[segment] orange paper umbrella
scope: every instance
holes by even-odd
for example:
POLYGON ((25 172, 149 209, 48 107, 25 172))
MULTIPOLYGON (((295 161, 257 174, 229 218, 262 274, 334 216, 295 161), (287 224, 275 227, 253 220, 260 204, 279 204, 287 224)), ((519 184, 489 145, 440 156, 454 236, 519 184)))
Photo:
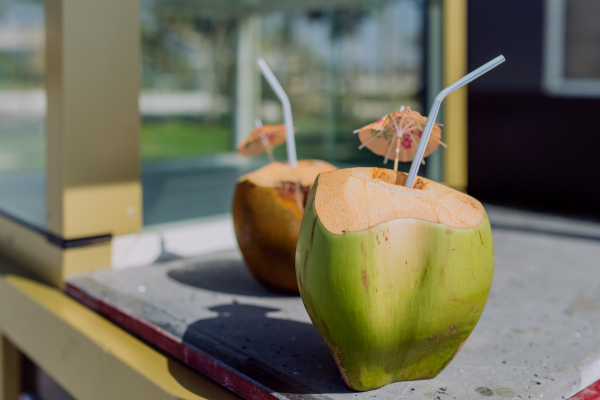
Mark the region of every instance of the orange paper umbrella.
POLYGON ((263 125, 257 120, 257 128, 254 129, 247 138, 238 144, 237 151, 239 154, 251 156, 252 155, 257 155, 266 152, 268 154, 270 161, 274 161, 272 149, 286 142, 286 132, 285 125, 281 124, 277 125, 263 125))
MULTIPOLYGON (((398 161, 406 162, 413 160, 420 140, 421 135, 427 119, 419 113, 410 109, 410 107, 403 108, 399 111, 386 115, 379 120, 356 131, 362 144, 359 149, 366 147, 376 154, 385 157, 384 164, 391 158, 395 159, 394 170, 397 170, 398 161)), ((440 124, 435 123, 432 130, 431 136, 426 148, 425 157, 433 153, 439 144, 446 146, 441 140, 441 131, 440 124)))

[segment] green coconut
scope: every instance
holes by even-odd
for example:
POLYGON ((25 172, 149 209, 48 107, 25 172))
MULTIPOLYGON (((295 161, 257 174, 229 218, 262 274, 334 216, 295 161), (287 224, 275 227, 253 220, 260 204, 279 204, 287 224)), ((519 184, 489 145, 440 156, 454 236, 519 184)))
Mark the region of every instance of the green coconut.
POLYGON ((403 187, 407 174, 376 168, 353 168, 323 173, 317 179, 309 196, 302 221, 296 252, 296 275, 301 296, 309 316, 325 342, 338 367, 345 382, 352 390, 363 391, 378 388, 392 382, 433 378, 443 370, 459 351, 476 325, 484 309, 492 283, 494 256, 491 228, 483 206, 474 198, 424 178, 418 178, 415 188, 403 187))

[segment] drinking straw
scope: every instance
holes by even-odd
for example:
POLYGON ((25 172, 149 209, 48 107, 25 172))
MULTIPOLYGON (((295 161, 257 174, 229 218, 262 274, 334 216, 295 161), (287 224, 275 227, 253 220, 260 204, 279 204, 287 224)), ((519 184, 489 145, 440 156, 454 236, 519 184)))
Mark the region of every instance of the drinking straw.
POLYGON ((288 97, 279 82, 266 63, 262 58, 258 58, 257 63, 263 75, 280 100, 282 104, 284 115, 284 122, 286 130, 286 145, 289 165, 293 168, 296 168, 297 164, 297 160, 295 144, 294 132, 291 105, 288 97))
POLYGON ((446 88, 441 91, 436 97, 431 108, 422 136, 410 169, 408 177, 404 186, 412 188, 415 182, 418 170, 420 166, 432 129, 442 101, 447 95, 489 71, 505 61, 504 56, 500 55, 492 60, 473 71, 446 88))

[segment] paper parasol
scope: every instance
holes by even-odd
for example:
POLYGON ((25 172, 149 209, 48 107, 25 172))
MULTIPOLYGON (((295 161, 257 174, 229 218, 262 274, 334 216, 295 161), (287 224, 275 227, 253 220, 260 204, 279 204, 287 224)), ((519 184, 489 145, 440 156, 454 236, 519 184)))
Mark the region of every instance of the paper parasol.
POLYGON ((249 156, 261 154, 267 151, 270 161, 273 161, 272 149, 286 142, 286 130, 285 125, 281 124, 275 125, 262 125, 257 121, 257 127, 252 131, 248 137, 238 144, 237 151, 240 154, 249 156))
MULTIPOLYGON (((385 157, 384 164, 391 158, 395 158, 395 163, 394 170, 397 170, 397 165, 398 161, 406 162, 413 160, 427 119, 419 113, 410 109, 410 107, 402 108, 399 111, 386 115, 379 120, 356 131, 362 144, 359 149, 366 147, 376 154, 385 157)), ((445 145, 441 140, 441 131, 440 124, 435 123, 432 131, 431 138, 426 147, 425 156, 427 156, 434 152, 439 144, 445 145)))

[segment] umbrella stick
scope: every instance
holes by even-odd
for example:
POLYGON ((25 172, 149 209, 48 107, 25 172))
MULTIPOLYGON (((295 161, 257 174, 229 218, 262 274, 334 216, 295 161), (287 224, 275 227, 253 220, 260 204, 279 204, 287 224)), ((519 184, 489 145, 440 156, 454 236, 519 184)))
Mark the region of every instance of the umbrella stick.
POLYGON ((282 104, 284 115, 284 121, 286 129, 286 144, 289 165, 293 168, 297 168, 297 158, 295 144, 293 121, 292 116, 291 105, 288 97, 281 85, 266 63, 262 58, 258 58, 257 63, 263 75, 273 90, 280 100, 282 104))
POLYGON ((394 171, 397 172, 398 170, 399 153, 400 151, 400 139, 398 139, 396 149, 396 156, 394 166, 394 171))
POLYGON ((435 139, 437 138, 430 137, 430 140, 433 140, 437 142, 437 143, 445 148, 447 148, 447 143, 446 145, 443 141, 439 140, 435 139))
MULTIPOLYGON (((400 124, 400 128, 392 116, 391 120, 396 128, 395 137, 397 137, 396 156, 394 166, 394 171, 397 171, 399 155, 400 147, 400 141, 404 133, 404 113, 402 113, 400 124)), ((387 163, 387 159, 389 156, 390 151, 393 145, 393 141, 388 150, 388 154, 384 163, 387 163)), ((400 112, 404 111, 405 107, 401 107, 400 112)), ((407 109, 410 111, 410 108, 407 109)))
POLYGON ((412 188, 416 180, 418 170, 422 161, 425 150, 442 101, 447 95, 489 71, 505 61, 504 57, 501 55, 468 74, 443 90, 437 95, 433 103, 418 147, 410 169, 409 174, 405 183, 406 187, 412 188))
MULTIPOLYGON (((418 144, 419 144, 415 138, 414 135, 411 130, 408 134, 416 149, 417 147, 418 149, 418 144)), ((409 130, 410 126, 407 126, 407 128, 403 130, 402 134, 404 134, 404 131, 407 131, 409 130)), ((409 106, 407 109, 408 113, 410 113, 412 111, 409 106)), ((404 116, 403 117, 404 119, 404 116)), ((413 120, 414 122, 414 119, 413 120)))
POLYGON ((357 148, 360 150, 370 143, 372 141, 377 137, 388 129, 390 128, 386 127, 382 127, 378 133, 374 135, 368 140, 364 143, 362 144, 357 148))
POLYGON ((275 160, 271 147, 267 147, 266 150, 268 158, 270 162, 274 162, 275 160))
POLYGON ((275 160, 272 149, 268 140, 266 137, 264 132, 261 132, 260 137, 262 144, 266 151, 270 162, 274 162, 275 160))
POLYGON ((386 164, 390 157, 391 151, 393 147, 394 141, 399 139, 398 137, 394 135, 391 141, 389 146, 388 151, 384 159, 384 162, 382 163, 386 164))
POLYGON ((413 133, 409 133, 409 135, 416 149, 417 148, 418 148, 419 143, 416 139, 414 134, 413 133))

